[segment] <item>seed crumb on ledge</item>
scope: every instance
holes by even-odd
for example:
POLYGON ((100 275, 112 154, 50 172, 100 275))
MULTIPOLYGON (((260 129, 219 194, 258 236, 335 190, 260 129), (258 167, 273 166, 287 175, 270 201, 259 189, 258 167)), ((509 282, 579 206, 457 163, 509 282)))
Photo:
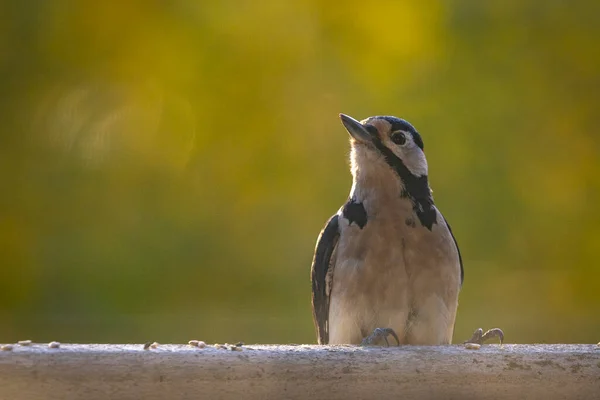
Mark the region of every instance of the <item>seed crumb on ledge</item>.
POLYGON ((59 343, 61 342, 53 341, 48 344, 49 349, 50 348, 59 348, 61 344, 59 343))
POLYGON ((471 350, 479 350, 481 347, 481 345, 476 343, 465 343, 465 348, 471 350))
POLYGON ((18 345, 23 346, 29 346, 33 343, 32 342, 31 340, 23 340, 18 342, 18 345))
POLYGON ((204 348, 206 347, 206 343, 204 341, 194 340, 190 340, 188 343, 189 345, 193 347, 204 348))
POLYGON ((0 346, 0 350, 3 351, 12 351, 13 349, 13 345, 9 344, 5 344, 5 345, 0 346))

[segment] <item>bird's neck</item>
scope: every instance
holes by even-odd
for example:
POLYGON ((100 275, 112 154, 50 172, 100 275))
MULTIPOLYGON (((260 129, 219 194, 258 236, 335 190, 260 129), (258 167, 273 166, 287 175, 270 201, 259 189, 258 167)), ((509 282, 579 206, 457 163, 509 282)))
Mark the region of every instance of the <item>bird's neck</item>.
POLYGON ((402 178, 399 173, 380 159, 374 158, 367 154, 358 154, 353 151, 352 166, 353 183, 350 196, 353 201, 363 204, 367 213, 371 215, 384 214, 402 209, 415 214, 424 226, 430 229, 437 221, 437 215, 428 181, 427 176, 416 177, 412 176, 402 178), (357 159, 357 156, 367 156, 363 159, 357 159))
POLYGON ((353 183, 350 195, 350 198, 362 203, 366 202, 374 206, 386 204, 394 203, 401 199, 404 188, 401 180, 391 170, 387 171, 371 171, 362 169, 353 172, 353 183))
POLYGON ((398 212, 415 215, 423 226, 431 231, 433 224, 437 223, 437 213, 429 187, 422 188, 419 192, 428 194, 421 197, 415 197, 409 192, 400 179, 397 178, 393 179, 385 178, 380 175, 374 176, 358 173, 354 178, 350 195, 350 199, 354 202, 363 204, 367 216, 373 217, 380 216, 385 218, 389 217, 398 216, 398 212))

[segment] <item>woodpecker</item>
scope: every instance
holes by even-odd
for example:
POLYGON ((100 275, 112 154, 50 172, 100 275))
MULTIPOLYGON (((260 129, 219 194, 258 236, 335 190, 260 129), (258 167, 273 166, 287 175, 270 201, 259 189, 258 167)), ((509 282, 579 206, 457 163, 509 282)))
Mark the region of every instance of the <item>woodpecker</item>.
POLYGON ((348 200, 326 224, 318 238, 311 269, 313 316, 319 344, 361 344, 366 345, 388 343, 387 336, 393 336, 398 344, 425 345, 450 344, 452 340, 459 295, 464 276, 461 254, 448 222, 435 206, 428 180, 428 169, 422 137, 408 121, 391 116, 372 116, 360 122, 349 116, 340 113, 341 121, 350 135, 352 186, 348 200))

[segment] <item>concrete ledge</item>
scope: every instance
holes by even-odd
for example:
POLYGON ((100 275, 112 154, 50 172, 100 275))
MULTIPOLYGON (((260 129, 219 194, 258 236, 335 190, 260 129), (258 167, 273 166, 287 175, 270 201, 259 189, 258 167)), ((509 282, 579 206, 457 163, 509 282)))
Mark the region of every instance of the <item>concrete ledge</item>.
POLYGON ((444 398, 469 399, 585 399, 600 398, 600 346, 593 345, 486 345, 477 350, 468 350, 460 345, 429 347, 410 346, 383 348, 364 348, 351 346, 277 345, 243 345, 243 351, 217 349, 211 346, 201 349, 184 345, 159 345, 157 349, 144 350, 142 345, 63 344, 57 349, 48 348, 47 344, 34 344, 28 347, 15 345, 12 351, 0 351, 0 399, 184 399, 193 398, 216 399, 326 399, 444 398))

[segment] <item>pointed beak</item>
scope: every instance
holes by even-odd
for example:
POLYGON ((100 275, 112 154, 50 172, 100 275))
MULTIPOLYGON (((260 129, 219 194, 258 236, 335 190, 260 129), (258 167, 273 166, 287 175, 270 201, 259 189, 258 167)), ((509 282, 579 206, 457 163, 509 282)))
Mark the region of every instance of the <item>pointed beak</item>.
POLYGON ((370 143, 372 142, 372 136, 360 122, 349 116, 344 114, 339 114, 340 118, 344 126, 350 135, 359 142, 370 143))

